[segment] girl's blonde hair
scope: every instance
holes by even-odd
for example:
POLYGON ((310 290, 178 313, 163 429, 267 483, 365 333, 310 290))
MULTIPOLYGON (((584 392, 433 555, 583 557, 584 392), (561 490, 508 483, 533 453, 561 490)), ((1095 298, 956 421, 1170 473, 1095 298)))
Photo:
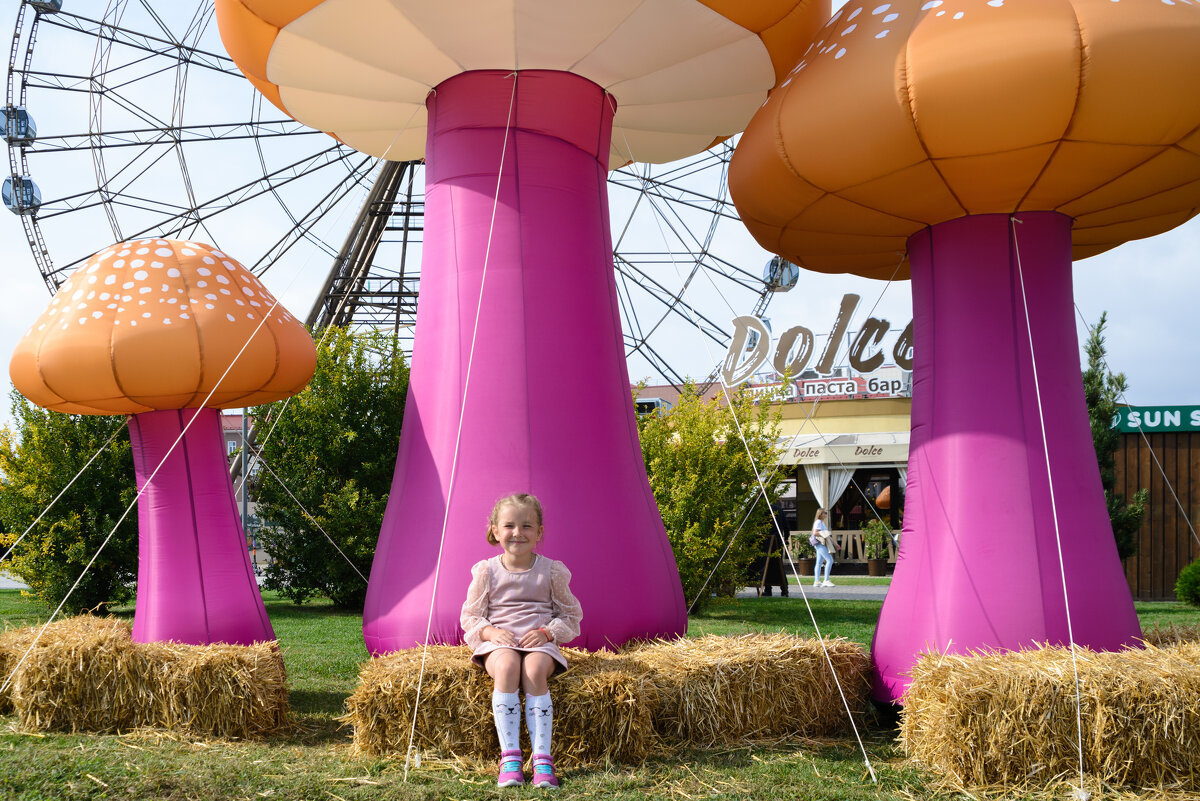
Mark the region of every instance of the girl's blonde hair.
POLYGON ((496 501, 489 517, 487 529, 487 541, 492 545, 500 545, 493 532, 494 528, 498 521, 499 513, 503 506, 512 505, 532 509, 535 513, 539 529, 543 527, 543 509, 541 503, 535 496, 525 493, 518 493, 503 497, 496 501))
POLYGON ((814 523, 828 515, 828 511, 823 508, 819 508, 816 513, 814 517, 814 523))

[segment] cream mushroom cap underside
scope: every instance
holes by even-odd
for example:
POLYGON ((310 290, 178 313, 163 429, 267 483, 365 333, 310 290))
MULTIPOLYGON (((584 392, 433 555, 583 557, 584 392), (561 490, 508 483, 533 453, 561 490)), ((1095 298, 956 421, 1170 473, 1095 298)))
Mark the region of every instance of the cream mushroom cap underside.
POLYGON ((470 70, 561 70, 581 75, 609 91, 616 103, 610 166, 632 161, 665 162, 693 154, 739 132, 829 13, 829 0, 473 0, 217 0, 218 20, 225 45, 242 71, 274 103, 297 120, 331 134, 359 151, 393 160, 421 159, 426 144, 426 94, 449 77, 470 70))
POLYGON ((200 243, 154 238, 118 243, 93 256, 64 282, 44 312, 20 340, 10 363, 10 374, 17 389, 32 402, 49 409, 68 413, 114 414, 197 407, 222 408, 256 405, 286 398, 303 389, 315 369, 315 348, 308 332, 247 269, 222 251, 200 243))

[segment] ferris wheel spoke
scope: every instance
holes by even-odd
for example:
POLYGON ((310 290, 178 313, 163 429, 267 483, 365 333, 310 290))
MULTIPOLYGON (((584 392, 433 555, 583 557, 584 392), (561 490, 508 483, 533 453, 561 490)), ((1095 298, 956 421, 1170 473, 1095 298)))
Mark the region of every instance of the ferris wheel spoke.
POLYGON ((248 267, 252 272, 261 276, 298 242, 306 240, 311 242, 327 256, 333 257, 337 254, 330 245, 311 233, 315 224, 323 219, 354 189, 365 184, 370 176, 370 170, 360 169, 374 162, 373 158, 366 157, 358 164, 359 168, 343 177, 325 196, 321 198, 301 217, 292 219, 292 227, 281 236, 258 260, 248 267))
POLYGON ((660 354, 646 342, 642 340, 629 353, 637 353, 647 360, 662 377, 670 384, 680 387, 688 380, 683 376, 660 354))
MULTIPOLYGON (((162 216, 156 223, 129 234, 128 239, 149 235, 173 235, 203 223, 246 202, 292 182, 312 175, 316 172, 345 162, 356 153, 347 149, 332 147, 310 158, 302 159, 252 181, 240 185, 223 194, 192 207, 177 205, 165 200, 135 196, 126 191, 105 194, 101 189, 65 198, 47 201, 46 205, 52 209, 59 203, 73 199, 92 198, 91 202, 79 203, 38 215, 41 221, 72 212, 99 206, 112 205, 152 212, 162 216), (321 163, 313 163, 322 156, 327 156, 321 163)), ((309 233, 308 227, 327 212, 328 208, 316 214, 323 206, 319 203, 302 218, 308 222, 299 231, 295 228, 279 240, 268 255, 273 257, 262 263, 269 266, 298 239, 305 238, 315 242, 321 241, 309 233)), ((83 256, 49 271, 51 276, 70 270, 87 259, 83 256)), ((373 159, 360 155, 359 171, 349 171, 348 176, 358 176, 357 181, 362 180, 361 165, 373 159)), ((336 189, 330 192, 327 198, 336 194, 336 189)), ((323 250, 328 246, 321 242, 323 250)))
MULTIPOLYGON (((706 315, 688 303, 682 292, 670 289, 652 277, 635 262, 621 256, 618 260, 618 268, 625 277, 630 280, 649 297, 661 304, 661 313, 640 339, 643 340, 651 337, 671 314, 677 315, 719 345, 725 347, 729 338, 720 326, 715 323, 706 315)), ((694 276, 699 267, 694 264, 691 273, 684 281, 685 286, 694 276)))
POLYGON ((316 136, 325 137, 323 133, 302 126, 291 120, 261 122, 243 122, 220 124, 181 125, 147 128, 39 136, 25 148, 30 154, 41 154, 90 150, 95 147, 110 149, 156 145, 170 145, 216 143, 239 140, 269 139, 277 137, 316 136))
POLYGON ((244 80, 242 75, 233 62, 226 54, 202 49, 182 42, 146 34, 113 23, 73 14, 68 11, 60 11, 55 14, 41 17, 43 24, 78 33, 111 45, 116 44, 144 51, 152 55, 170 59, 174 62, 198 66, 244 80))

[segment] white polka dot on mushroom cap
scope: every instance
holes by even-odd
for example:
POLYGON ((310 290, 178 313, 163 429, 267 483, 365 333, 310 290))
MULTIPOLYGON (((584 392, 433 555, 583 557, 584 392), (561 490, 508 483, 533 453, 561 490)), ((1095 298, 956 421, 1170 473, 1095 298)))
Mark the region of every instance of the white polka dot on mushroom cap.
MULTIPOLYGON (((823 39, 810 46, 803 59, 796 66, 790 74, 795 75, 809 66, 808 55, 824 56, 832 54, 834 62, 849 55, 851 45, 858 36, 866 35, 875 40, 885 40, 892 32, 891 25, 901 19, 901 13, 893 10, 894 3, 883 3, 870 7, 869 15, 877 26, 864 27, 857 22, 846 25, 860 16, 868 6, 844 6, 831 16, 824 29, 828 32, 823 39)), ((946 17, 951 20, 963 20, 968 10, 953 8, 963 4, 963 0, 946 0, 927 0, 919 7, 918 14, 930 14, 935 18, 946 17)), ((1004 6, 1005 0, 988 0, 987 7, 998 9, 1004 6)), ((1162 0, 1168 3, 1183 2, 1200 4, 1200 0, 1162 0)), ((785 86, 791 83, 790 79, 780 84, 785 86)))

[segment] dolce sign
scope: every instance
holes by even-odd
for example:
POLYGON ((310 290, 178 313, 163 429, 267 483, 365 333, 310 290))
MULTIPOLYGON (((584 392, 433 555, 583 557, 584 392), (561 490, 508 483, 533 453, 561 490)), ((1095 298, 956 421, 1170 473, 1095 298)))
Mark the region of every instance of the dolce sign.
POLYGON ((808 445, 789 447, 790 441, 785 438, 780 442, 785 448, 780 458, 781 464, 827 464, 836 465, 874 463, 903 463, 907 461, 909 447, 907 443, 866 444, 854 445, 808 445))
MULTIPOLYGON (((722 377, 726 386, 733 386, 749 379, 767 358, 770 351, 771 333, 758 317, 740 316, 733 319, 735 329, 730 346, 722 365, 722 377), (747 349, 753 331, 757 336, 753 346, 747 349)), ((772 364, 777 373, 795 376, 807 369, 814 352, 815 336, 809 328, 798 325, 786 330, 777 340, 772 364)), ((884 365, 884 356, 881 347, 884 338, 890 329, 889 321, 871 317, 866 320, 856 335, 850 348, 849 359, 852 368, 861 373, 869 373, 884 365)), ((839 343, 848 331, 851 319, 861 297, 855 294, 846 294, 843 298, 823 353, 813 368, 819 375, 832 374, 839 343)), ((912 370, 912 348, 913 326, 910 321, 893 346, 892 354, 896 364, 905 370, 912 370)))

